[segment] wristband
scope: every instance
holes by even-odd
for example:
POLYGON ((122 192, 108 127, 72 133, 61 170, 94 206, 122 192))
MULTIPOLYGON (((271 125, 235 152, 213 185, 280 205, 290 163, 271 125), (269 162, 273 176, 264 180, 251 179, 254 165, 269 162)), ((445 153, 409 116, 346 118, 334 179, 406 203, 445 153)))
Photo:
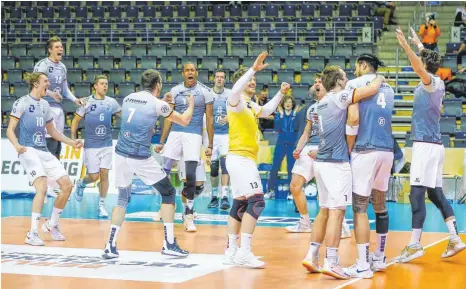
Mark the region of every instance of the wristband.
POLYGON ((359 125, 357 126, 352 126, 346 125, 346 134, 349 135, 354 136, 358 134, 359 125))

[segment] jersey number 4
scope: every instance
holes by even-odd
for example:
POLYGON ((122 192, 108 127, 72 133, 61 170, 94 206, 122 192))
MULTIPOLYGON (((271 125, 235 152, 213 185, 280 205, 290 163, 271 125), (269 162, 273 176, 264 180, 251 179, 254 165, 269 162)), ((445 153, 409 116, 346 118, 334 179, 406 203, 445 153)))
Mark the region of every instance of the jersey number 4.
POLYGON ((383 108, 387 107, 386 106, 386 102, 384 93, 378 93, 377 101, 377 105, 379 105, 383 108))

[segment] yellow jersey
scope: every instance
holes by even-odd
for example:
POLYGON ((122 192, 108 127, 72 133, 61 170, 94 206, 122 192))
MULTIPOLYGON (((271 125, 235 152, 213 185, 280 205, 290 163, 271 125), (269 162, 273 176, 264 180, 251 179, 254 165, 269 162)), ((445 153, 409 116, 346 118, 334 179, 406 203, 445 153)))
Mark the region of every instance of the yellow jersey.
POLYGON ((256 161, 259 149, 260 133, 258 127, 257 118, 261 111, 261 107, 257 104, 251 101, 247 101, 241 97, 240 101, 235 107, 228 103, 227 108, 227 114, 229 126, 229 153, 230 153, 246 157, 256 161))

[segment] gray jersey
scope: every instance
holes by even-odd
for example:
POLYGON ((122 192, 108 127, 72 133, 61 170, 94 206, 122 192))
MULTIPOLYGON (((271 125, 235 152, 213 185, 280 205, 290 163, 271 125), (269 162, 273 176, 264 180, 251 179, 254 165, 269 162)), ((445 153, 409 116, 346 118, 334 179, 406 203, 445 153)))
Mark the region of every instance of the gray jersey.
MULTIPOLYGON (((45 73, 48 77, 50 84, 49 90, 52 91, 57 92, 64 96, 67 91, 67 70, 65 66, 62 62, 55 63, 48 58, 46 58, 36 63, 34 68, 34 72, 40 72, 45 73)), ((50 103, 55 104, 57 103, 52 97, 46 96, 44 99, 50 103)))
POLYGON ((431 83, 429 85, 425 85, 421 82, 414 91, 414 99, 411 130, 411 140, 415 141, 436 143, 440 144, 442 143, 440 129, 440 119, 442 103, 445 93, 445 86, 443 81, 437 76, 430 75, 431 79, 431 83))
POLYGON ((228 134, 229 127, 228 123, 224 125, 220 124, 219 120, 227 115, 226 109, 227 101, 229 94, 231 94, 231 90, 226 88, 224 88, 224 90, 219 94, 215 93, 213 89, 212 90, 214 98, 213 108, 214 122, 214 130, 215 134, 228 134))
POLYGON ((327 162, 349 162, 349 157, 348 148, 345 136, 347 116, 347 108, 352 102, 354 90, 343 90, 337 93, 335 92, 329 92, 319 101, 318 106, 319 128, 319 146, 316 161, 327 162))
POLYGON ((205 111, 206 105, 213 103, 213 92, 210 88, 199 82, 194 86, 189 88, 184 86, 184 82, 172 88, 170 92, 171 92, 173 100, 172 99, 172 104, 174 104, 174 110, 181 114, 188 108, 188 104, 186 98, 191 94, 194 98, 194 106, 193 115, 190 123, 185 127, 177 124, 173 124, 172 131, 176 131, 180 132, 191 133, 202 135, 203 123, 203 118, 205 111))
MULTIPOLYGON (((386 151, 393 151, 392 122, 392 112, 394 108, 394 92, 390 85, 383 83, 375 96, 365 99, 359 102, 359 130, 354 148, 356 152, 371 150, 386 151)), ((375 74, 367 74, 352 80, 347 83, 346 89, 351 89, 360 88, 366 86, 377 77, 375 74)))
POLYGON ((149 158, 151 155, 150 148, 153 131, 156 121, 159 116, 167 117, 171 116, 172 110, 169 104, 157 98, 147 91, 142 91, 133 93, 124 98, 122 108, 122 117, 121 128, 116 147, 116 153, 123 156, 132 158, 141 159, 149 158))
POLYGON ((308 145, 318 143, 319 137, 319 119, 317 111, 318 107, 318 102, 316 102, 308 108, 306 115, 306 119, 312 123, 312 126, 308 142, 305 144, 308 145))
POLYGON ((122 110, 116 100, 110 97, 106 96, 102 99, 96 99, 93 94, 86 99, 86 105, 79 107, 76 112, 77 115, 84 118, 85 130, 85 137, 84 148, 93 148, 112 147, 112 135, 111 130, 112 116, 122 110))
POLYGON ((22 146, 31 147, 44 151, 48 151, 45 138, 46 134, 46 124, 54 120, 50 111, 48 102, 42 99, 36 99, 29 95, 25 95, 14 102, 10 116, 19 119, 20 137, 19 142, 22 146))

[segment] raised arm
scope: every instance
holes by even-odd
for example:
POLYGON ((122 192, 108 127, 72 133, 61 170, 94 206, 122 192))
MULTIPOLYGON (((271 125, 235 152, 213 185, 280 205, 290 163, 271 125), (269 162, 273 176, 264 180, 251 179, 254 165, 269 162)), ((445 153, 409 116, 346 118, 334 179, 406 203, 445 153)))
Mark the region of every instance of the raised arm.
MULTIPOLYGON (((194 106, 194 98, 191 94, 186 98, 188 106, 186 110, 181 114, 175 111, 172 111, 170 115, 167 118, 166 116, 163 132, 162 131, 161 143, 164 143, 167 137, 170 130, 171 124, 173 122, 178 124, 182 126, 187 126, 190 122, 193 114, 194 106), (166 131, 167 120, 170 127, 166 131)), ((173 110, 174 105, 171 105, 173 110)))
POLYGON ((382 84, 385 80, 384 76, 378 75, 371 83, 364 87, 360 88, 356 88, 353 93, 353 103, 356 103, 363 99, 368 98, 376 94, 382 84))
POLYGON ((47 132, 51 137, 60 142, 62 142, 74 147, 75 148, 79 148, 83 145, 82 141, 78 140, 74 140, 67 137, 62 133, 56 129, 54 124, 52 124, 54 123, 50 121, 46 123, 46 128, 47 132))
POLYGON ((260 112, 257 116, 261 118, 266 117, 270 115, 274 112, 275 112, 278 106, 282 100, 283 98, 290 88, 290 84, 284 82, 281 84, 281 88, 279 92, 267 103, 263 106, 261 106, 260 112))

